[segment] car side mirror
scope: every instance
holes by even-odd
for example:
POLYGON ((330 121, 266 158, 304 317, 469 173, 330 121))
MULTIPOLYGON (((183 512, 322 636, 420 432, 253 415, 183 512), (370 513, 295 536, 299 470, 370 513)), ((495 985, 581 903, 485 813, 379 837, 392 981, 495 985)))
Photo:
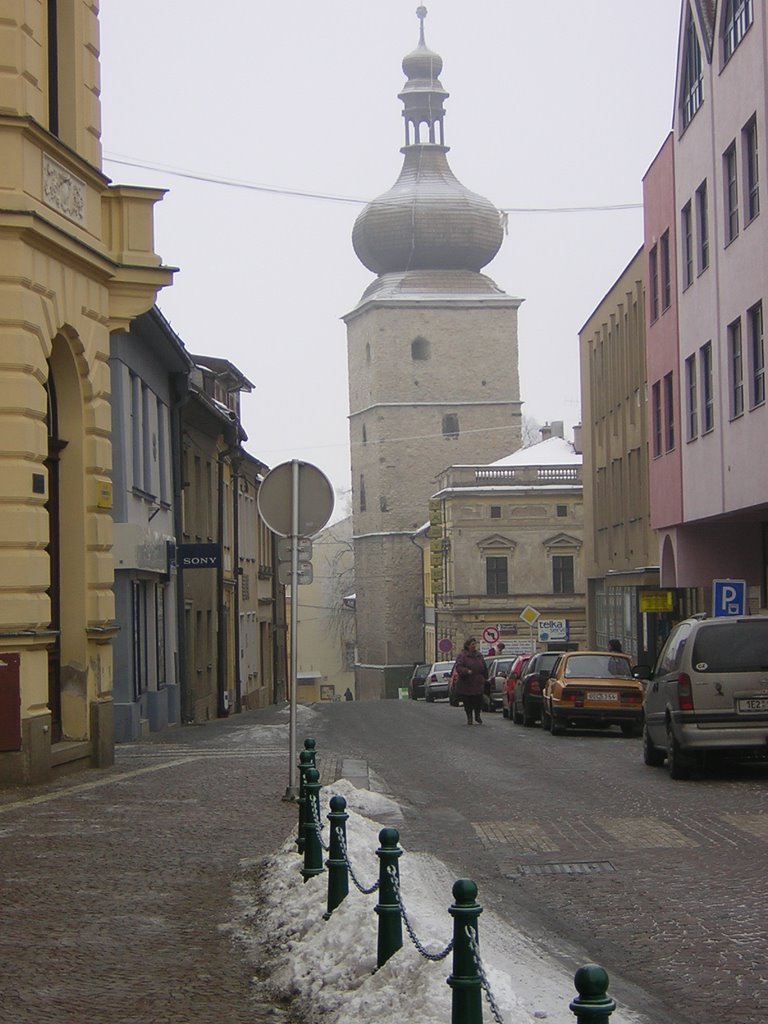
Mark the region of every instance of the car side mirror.
POLYGON ((642 680, 648 680, 651 678, 652 674, 651 666, 645 664, 641 664, 633 667, 632 672, 633 677, 642 680))

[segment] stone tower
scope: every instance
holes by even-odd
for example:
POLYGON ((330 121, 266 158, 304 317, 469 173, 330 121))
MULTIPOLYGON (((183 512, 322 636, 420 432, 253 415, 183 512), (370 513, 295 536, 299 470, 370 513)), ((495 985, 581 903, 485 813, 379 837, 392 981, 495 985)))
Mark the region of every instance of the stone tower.
POLYGON ((505 294, 481 269, 498 253, 503 237, 502 215, 489 201, 468 190, 456 179, 448 165, 444 131, 444 102, 448 96, 439 79, 443 59, 425 45, 425 8, 419 6, 420 34, 418 46, 401 63, 407 80, 399 96, 404 106, 405 138, 403 167, 394 187, 367 205, 355 222, 352 244, 360 261, 377 276, 353 310, 344 317, 347 327, 358 659, 356 692, 363 698, 394 696, 415 663, 434 654, 424 651, 421 550, 412 542, 412 533, 426 522, 438 474, 450 465, 493 461, 519 448, 521 415, 518 368, 517 313, 521 300, 505 294))

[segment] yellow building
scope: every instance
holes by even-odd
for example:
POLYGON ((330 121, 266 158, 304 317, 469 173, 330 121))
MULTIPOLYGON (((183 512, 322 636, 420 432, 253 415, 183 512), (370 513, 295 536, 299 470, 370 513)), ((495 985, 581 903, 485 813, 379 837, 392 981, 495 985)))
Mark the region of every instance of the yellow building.
POLYGON ((109 334, 114 330, 127 330, 132 319, 152 306, 158 292, 173 276, 154 252, 153 208, 163 191, 111 185, 101 170, 99 79, 99 31, 97 5, 85 0, 3 0, 0 22, 0 153, 0 438, 0 780, 18 782, 45 779, 56 766, 69 761, 107 765, 112 759, 112 640, 115 630, 112 552, 109 334))

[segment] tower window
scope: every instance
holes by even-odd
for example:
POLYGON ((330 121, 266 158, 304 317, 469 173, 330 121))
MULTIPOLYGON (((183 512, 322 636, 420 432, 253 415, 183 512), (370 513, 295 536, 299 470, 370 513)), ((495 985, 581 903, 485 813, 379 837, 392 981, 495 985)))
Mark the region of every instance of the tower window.
POLYGON ((419 336, 412 341, 411 346, 411 355, 413 360, 428 360, 430 357, 430 344, 428 340, 419 336))
POLYGON ((362 444, 365 445, 367 444, 367 433, 365 425, 363 423, 362 430, 362 444))
POLYGON ((490 518, 494 518, 498 519, 501 518, 501 506, 490 506, 490 518))
POLYGON ((366 364, 370 366, 371 360, 371 350, 370 343, 366 343, 365 350, 365 356, 366 364))
POLYGON ((379 506, 381 512, 385 512, 389 511, 388 504, 386 496, 379 496, 379 506))
POLYGON ((457 439, 459 436, 459 420, 457 414, 446 414, 442 420, 442 432, 444 437, 450 439, 457 439))
POLYGON ((366 500, 365 485, 364 476, 362 473, 360 476, 359 500, 360 504, 360 511, 365 513, 366 509, 366 500))

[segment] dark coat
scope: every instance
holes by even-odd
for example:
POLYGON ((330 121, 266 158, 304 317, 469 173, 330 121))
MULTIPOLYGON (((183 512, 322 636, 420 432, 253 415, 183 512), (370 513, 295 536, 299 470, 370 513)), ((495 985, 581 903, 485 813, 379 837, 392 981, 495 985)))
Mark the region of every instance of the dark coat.
POLYGON ((479 651, 471 652, 467 650, 462 650, 457 657, 454 668, 457 678, 455 691, 458 697, 483 694, 488 674, 488 669, 484 658, 479 651))

